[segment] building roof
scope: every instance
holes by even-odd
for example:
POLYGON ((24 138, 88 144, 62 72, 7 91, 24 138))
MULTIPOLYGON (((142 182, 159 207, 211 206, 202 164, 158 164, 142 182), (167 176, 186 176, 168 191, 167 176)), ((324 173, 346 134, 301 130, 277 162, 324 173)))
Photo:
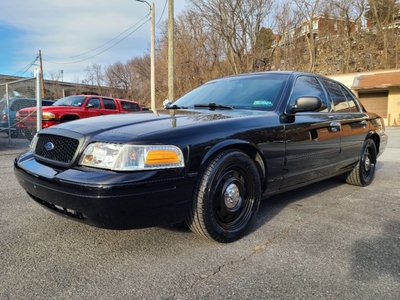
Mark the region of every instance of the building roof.
POLYGON ((380 73, 365 75, 359 75, 354 77, 353 85, 352 85, 351 89, 355 90, 374 89, 386 89, 390 87, 400 87, 400 72, 392 72, 388 73, 380 73))

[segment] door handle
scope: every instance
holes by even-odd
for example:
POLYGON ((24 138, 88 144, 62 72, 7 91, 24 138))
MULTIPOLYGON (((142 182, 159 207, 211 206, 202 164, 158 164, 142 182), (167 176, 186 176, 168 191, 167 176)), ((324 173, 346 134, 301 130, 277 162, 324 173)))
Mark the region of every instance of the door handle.
POLYGON ((336 132, 340 130, 341 126, 342 125, 338 122, 334 121, 330 123, 330 125, 332 132, 336 132))

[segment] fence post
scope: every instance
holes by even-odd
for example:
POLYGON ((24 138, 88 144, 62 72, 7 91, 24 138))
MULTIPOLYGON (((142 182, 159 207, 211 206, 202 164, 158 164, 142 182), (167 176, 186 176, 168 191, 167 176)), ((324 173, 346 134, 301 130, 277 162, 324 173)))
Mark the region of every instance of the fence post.
POLYGON ((40 69, 36 69, 35 71, 36 83, 36 92, 37 112, 37 132, 39 132, 42 128, 42 108, 41 89, 41 82, 40 69))
POLYGON ((6 84, 6 106, 8 109, 7 113, 8 127, 8 143, 11 144, 11 132, 10 123, 11 125, 10 120, 10 114, 9 99, 9 95, 8 84, 6 84))

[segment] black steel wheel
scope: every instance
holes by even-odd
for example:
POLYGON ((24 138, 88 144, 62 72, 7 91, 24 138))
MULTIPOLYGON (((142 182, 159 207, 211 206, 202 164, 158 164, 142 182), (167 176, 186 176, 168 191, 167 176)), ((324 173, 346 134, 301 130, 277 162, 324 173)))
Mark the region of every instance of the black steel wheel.
POLYGON ((192 231, 210 239, 220 242, 227 243, 235 241, 242 237, 247 233, 258 210, 261 196, 261 184, 260 175, 255 164, 248 155, 241 151, 237 150, 227 150, 214 157, 199 175, 199 179, 197 183, 193 201, 193 207, 186 221, 189 227, 192 231))
POLYGON ((364 186, 371 184, 374 178, 377 158, 377 153, 376 146, 373 140, 369 139, 365 141, 365 142, 362 148, 360 158, 357 164, 354 169, 350 172, 345 174, 346 182, 353 185, 364 186))

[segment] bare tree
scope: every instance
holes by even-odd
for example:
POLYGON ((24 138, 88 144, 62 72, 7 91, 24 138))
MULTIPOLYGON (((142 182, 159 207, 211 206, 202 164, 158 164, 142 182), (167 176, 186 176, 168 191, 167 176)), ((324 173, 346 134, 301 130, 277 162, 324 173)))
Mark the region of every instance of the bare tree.
POLYGON ((296 14, 293 8, 292 1, 289 0, 281 3, 277 8, 275 17, 276 19, 276 24, 275 28, 278 36, 275 38, 276 46, 274 66, 279 69, 291 69, 302 70, 302 65, 304 64, 302 47, 299 47, 297 36, 298 28, 304 20, 299 14, 296 14))
POLYGON ((101 65, 92 62, 92 66, 88 66, 85 68, 86 74, 85 83, 92 86, 92 87, 96 87, 97 91, 97 93, 102 94, 102 87, 104 84, 104 79, 102 67, 101 65))
POLYGON ((115 97, 124 98, 128 98, 130 93, 130 75, 126 69, 126 64, 119 62, 117 62, 112 65, 107 67, 105 70, 105 81, 107 85, 112 88, 112 95, 115 97))
POLYGON ((305 33, 305 37, 308 51, 309 59, 309 63, 308 72, 313 72, 314 71, 316 55, 315 49, 314 30, 314 22, 316 22, 316 18, 318 13, 320 9, 320 0, 293 0, 296 5, 299 13, 304 19, 307 29, 305 33))
POLYGON ((257 35, 263 25, 266 21, 268 15, 272 8, 273 0, 234 0, 230 1, 218 0, 190 0, 193 11, 203 18, 208 30, 217 33, 221 37, 224 47, 224 58, 228 61, 231 68, 231 72, 236 73, 251 71, 254 65, 254 58, 251 52, 255 47, 257 35))
POLYGON ((355 42, 355 37, 361 30, 361 26, 362 24, 361 19, 364 13, 365 4, 366 0, 332 0, 328 4, 327 11, 329 11, 329 17, 338 18, 341 22, 337 22, 342 28, 341 32, 345 33, 344 34, 344 41, 343 45, 344 51, 344 56, 342 72, 346 73, 349 72, 349 66, 352 60, 351 58, 352 54, 352 46, 355 42))
POLYGON ((383 40, 382 53, 382 61, 384 68, 389 68, 390 66, 388 58, 389 40, 389 35, 391 27, 393 27, 389 25, 393 24, 395 15, 398 15, 399 7, 398 1, 394 0, 368 0, 369 7, 366 13, 366 17, 371 21, 373 28, 383 40))

